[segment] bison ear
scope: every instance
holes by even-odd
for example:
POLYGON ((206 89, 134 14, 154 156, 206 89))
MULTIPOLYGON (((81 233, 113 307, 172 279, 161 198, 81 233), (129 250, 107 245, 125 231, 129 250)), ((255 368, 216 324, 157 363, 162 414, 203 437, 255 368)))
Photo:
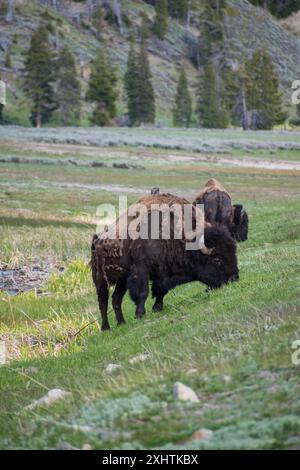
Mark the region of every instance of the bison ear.
POLYGON ((243 205, 237 204, 235 205, 233 205, 233 215, 234 223, 236 224, 240 224, 241 222, 242 217, 244 212, 243 205))

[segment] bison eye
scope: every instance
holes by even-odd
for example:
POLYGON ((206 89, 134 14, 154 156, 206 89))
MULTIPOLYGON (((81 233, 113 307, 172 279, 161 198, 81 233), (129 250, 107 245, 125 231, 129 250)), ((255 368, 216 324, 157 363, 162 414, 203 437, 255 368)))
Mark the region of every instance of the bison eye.
POLYGON ((218 266, 221 266, 222 264, 222 260, 219 258, 214 258, 214 264, 218 266))

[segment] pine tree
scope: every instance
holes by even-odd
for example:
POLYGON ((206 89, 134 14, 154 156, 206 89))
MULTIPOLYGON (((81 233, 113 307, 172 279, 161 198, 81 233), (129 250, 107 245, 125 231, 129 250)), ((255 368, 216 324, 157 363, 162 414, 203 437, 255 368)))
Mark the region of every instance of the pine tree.
POLYGON ((155 119, 155 101, 154 92, 151 80, 151 73, 147 50, 147 43, 145 39, 142 39, 140 49, 137 60, 137 74, 136 78, 137 96, 137 117, 136 122, 137 124, 148 123, 154 123, 155 119))
POLYGON ((213 46, 213 42, 211 33, 211 29, 209 21, 207 20, 208 21, 204 21, 201 27, 201 31, 199 39, 199 65, 204 66, 209 62, 212 56, 213 46))
POLYGON ((73 55, 67 47, 65 46, 60 52, 58 60, 57 75, 57 85, 56 94, 63 125, 66 126, 78 122, 80 115, 80 96, 81 90, 79 81, 77 75, 75 60, 73 55))
POLYGON ((217 90, 216 74, 215 67, 211 61, 204 67, 204 74, 199 86, 198 92, 197 111, 199 125, 205 128, 225 128, 228 124, 228 115, 224 105, 218 97, 217 90))
POLYGON ((200 64, 198 65, 205 66, 209 62, 216 51, 219 53, 224 41, 224 35, 223 20, 226 7, 226 0, 205 0, 204 10, 201 16, 199 44, 199 52, 200 64))
POLYGON ((168 0, 168 9, 170 16, 171 16, 180 20, 185 20, 187 16, 189 4, 189 0, 168 0))
POLYGON ((188 84, 186 74, 184 70, 185 69, 181 69, 179 77, 175 99, 175 104, 173 112, 173 122, 175 126, 180 127, 189 127, 191 121, 192 113, 192 102, 190 94, 188 88, 188 84))
POLYGON ((132 125, 139 125, 143 123, 153 123, 155 120, 155 100, 153 87, 151 81, 151 71, 147 52, 146 31, 143 27, 141 34, 142 37, 139 52, 136 53, 134 40, 132 40, 128 55, 126 72, 124 76, 124 86, 127 97, 128 114, 132 125))
POLYGON ((295 126, 300 126, 300 104, 297 104, 296 107, 296 115, 294 119, 293 117, 290 121, 290 124, 297 125, 295 126))
POLYGON ((251 110, 252 118, 251 127, 255 129, 271 129, 276 125, 284 122, 286 116, 282 109, 282 95, 279 90, 279 81, 277 76, 274 71, 272 59, 265 50, 261 49, 254 52, 252 58, 245 63, 245 69, 248 79, 247 83, 246 96, 248 109, 251 110))
POLYGON ((86 97, 87 100, 95 103, 95 108, 91 118, 91 122, 96 125, 103 126, 107 125, 116 115, 116 100, 118 95, 116 87, 117 83, 117 77, 109 61, 105 52, 101 49, 99 49, 92 63, 88 90, 86 97))
POLYGON ((157 0, 155 7, 156 14, 154 26, 154 32, 159 39, 163 40, 165 36, 168 29, 168 7, 167 0, 157 0))
POLYGON ((261 6, 269 10, 275 16, 279 18, 283 18, 287 17, 300 9, 300 0, 248 0, 256 6, 261 6))
POLYGON ((104 20, 105 14, 102 6, 97 6, 93 12, 92 21, 92 23, 96 31, 96 35, 99 40, 101 37, 102 32, 104 24, 104 20))
POLYGON ((149 19, 146 13, 142 11, 141 16, 141 24, 139 32, 141 41, 147 41, 149 37, 150 33, 149 28, 149 19))
POLYGON ((248 116, 248 112, 246 98, 247 75, 246 75, 244 66, 241 66, 237 69, 233 70, 227 67, 223 72, 224 86, 224 100, 225 106, 229 113, 229 118, 232 125, 237 126, 242 126, 245 130, 249 129, 248 116))
POLYGON ((126 92, 127 98, 127 102, 128 114, 131 124, 135 125, 139 119, 138 112, 138 95, 137 74, 138 72, 137 57, 134 40, 132 38, 130 45, 130 49, 128 55, 126 72, 124 78, 124 87, 126 92))
POLYGON ((48 38, 48 34, 44 25, 40 25, 36 31, 32 36, 29 49, 26 55, 25 64, 25 76, 24 87, 27 94, 31 100, 31 122, 37 127, 41 127, 42 124, 49 121, 56 106, 54 98, 53 85, 55 78, 54 69, 54 57, 51 50, 48 38))

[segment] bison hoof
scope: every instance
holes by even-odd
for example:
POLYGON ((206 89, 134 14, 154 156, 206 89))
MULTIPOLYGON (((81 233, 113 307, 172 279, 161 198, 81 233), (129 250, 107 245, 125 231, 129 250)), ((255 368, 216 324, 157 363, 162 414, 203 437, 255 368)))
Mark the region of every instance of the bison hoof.
POLYGON ((104 323, 103 325, 102 323, 101 329, 102 331, 106 331, 110 330, 110 325, 108 323, 104 323))
POLYGON ((125 320, 126 319, 121 319, 117 321, 117 325, 120 326, 126 323, 125 320))
POLYGON ((141 318, 146 314, 145 310, 143 311, 137 311, 136 314, 136 318, 140 319, 141 318))
POLYGON ((163 309, 163 304, 159 303, 155 303, 152 308, 153 312, 161 312, 163 309))

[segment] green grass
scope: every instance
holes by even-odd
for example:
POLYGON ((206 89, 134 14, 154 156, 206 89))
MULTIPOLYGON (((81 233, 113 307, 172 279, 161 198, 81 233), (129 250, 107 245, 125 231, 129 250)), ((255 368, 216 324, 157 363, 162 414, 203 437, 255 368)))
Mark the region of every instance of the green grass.
MULTIPOLYGON (((1 260, 13 267, 31 265, 33 258, 45 263, 51 258, 66 269, 62 274, 53 273, 43 286, 43 296, 33 291, 12 297, 0 291, 0 339, 6 342, 9 362, 0 367, 0 448, 54 448, 66 441, 79 448, 88 442, 93 449, 182 448, 297 448, 300 444, 299 367, 292 364, 292 342, 300 338, 300 228, 299 177, 297 173, 234 169, 230 167, 212 166, 195 169, 194 164, 176 165, 161 161, 154 150, 145 170, 119 170, 109 167, 102 169, 3 164, 0 168, 1 202, 1 260), (97 303, 88 265, 91 234, 95 231, 93 217, 99 201, 117 203, 118 192, 80 187, 65 187, 66 183, 82 185, 119 184, 136 190, 158 185, 192 197, 212 174, 232 191, 235 201, 245 203, 250 217, 249 241, 238 246, 240 281, 208 294, 202 284, 194 283, 179 287, 168 294, 163 312, 159 314, 151 312, 152 299, 147 300, 147 316, 142 320, 134 319, 134 306, 127 295, 124 302, 126 325, 117 327, 110 308, 111 332, 99 332, 97 303), (71 399, 29 412, 25 407, 54 387, 72 391, 71 399), (171 392, 175 381, 181 381, 194 389, 200 400, 196 405, 175 401, 171 392), (212 440, 190 442, 189 437, 201 427, 213 430, 212 440), (129 359, 141 353, 149 353, 146 362, 131 365, 129 359), (104 372, 109 362, 123 366, 110 375, 104 372)), ((138 196, 132 192, 130 202, 138 196)))

